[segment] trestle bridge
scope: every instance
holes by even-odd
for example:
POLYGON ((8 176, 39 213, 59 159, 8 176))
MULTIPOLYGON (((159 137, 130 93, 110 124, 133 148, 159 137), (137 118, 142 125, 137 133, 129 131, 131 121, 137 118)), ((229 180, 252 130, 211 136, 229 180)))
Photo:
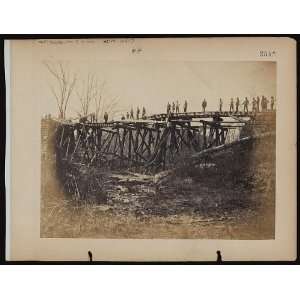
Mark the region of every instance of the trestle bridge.
POLYGON ((155 114, 143 120, 127 120, 98 123, 89 122, 75 123, 58 121, 56 131, 56 152, 57 158, 70 164, 114 168, 121 168, 138 166, 148 169, 165 169, 175 164, 184 157, 190 156, 203 150, 238 141, 242 137, 260 134, 275 130, 275 111, 268 111, 259 113, 201 112, 179 113, 168 116, 164 114, 155 114))

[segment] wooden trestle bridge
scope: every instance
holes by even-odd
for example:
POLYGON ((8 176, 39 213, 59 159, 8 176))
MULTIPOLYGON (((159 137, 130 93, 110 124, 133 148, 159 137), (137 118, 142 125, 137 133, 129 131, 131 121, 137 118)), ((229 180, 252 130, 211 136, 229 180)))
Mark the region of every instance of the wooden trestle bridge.
POLYGON ((165 114, 156 114, 142 120, 126 120, 103 123, 86 122, 82 123, 59 122, 56 131, 56 155, 59 160, 69 164, 101 167, 113 169, 138 166, 148 169, 163 169, 175 164, 182 158, 207 149, 230 143, 239 139, 241 134, 253 134, 254 130, 258 128, 260 134, 275 129, 275 110, 261 113, 250 113, 209 112, 173 113, 169 117, 165 114))

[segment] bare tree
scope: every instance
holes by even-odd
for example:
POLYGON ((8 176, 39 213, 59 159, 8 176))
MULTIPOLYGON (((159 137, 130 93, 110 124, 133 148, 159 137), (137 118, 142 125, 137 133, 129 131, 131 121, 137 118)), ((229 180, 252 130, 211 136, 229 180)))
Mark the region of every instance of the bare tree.
POLYGON ((104 81, 100 83, 97 79, 95 75, 88 74, 87 80, 82 82, 82 87, 80 92, 77 91, 77 96, 80 101, 81 105, 81 109, 78 115, 81 116, 87 116, 93 113, 97 122, 103 119, 104 113, 107 112, 110 118, 114 118, 115 114, 119 112, 118 108, 119 102, 116 97, 114 98, 110 98, 106 95, 104 95, 106 82, 104 81))
POLYGON ((92 99, 94 102, 97 97, 98 92, 97 87, 97 81, 94 75, 88 74, 87 79, 87 81, 83 81, 81 91, 77 91, 77 95, 81 105, 81 112, 83 116, 88 116, 90 111, 90 107, 92 103, 92 99))
POLYGON ((102 113, 101 109, 103 106, 104 102, 103 91, 104 93, 105 80, 98 88, 98 84, 96 89, 97 91, 96 95, 94 99, 95 105, 95 115, 96 121, 100 120, 100 116, 102 113))
POLYGON ((71 76, 67 71, 65 66, 64 66, 60 61, 56 67, 47 62, 44 62, 44 64, 48 70, 54 77, 56 80, 56 89, 52 86, 50 86, 52 92, 56 100, 57 105, 59 112, 59 118, 61 119, 65 119, 66 117, 66 111, 69 103, 70 97, 72 93, 77 79, 75 73, 71 76))
POLYGON ((124 111, 119 109, 119 102, 116 96, 115 98, 111 99, 110 100, 107 104, 104 105, 103 110, 106 111, 111 118, 112 119, 114 118, 116 114, 122 111, 124 111))

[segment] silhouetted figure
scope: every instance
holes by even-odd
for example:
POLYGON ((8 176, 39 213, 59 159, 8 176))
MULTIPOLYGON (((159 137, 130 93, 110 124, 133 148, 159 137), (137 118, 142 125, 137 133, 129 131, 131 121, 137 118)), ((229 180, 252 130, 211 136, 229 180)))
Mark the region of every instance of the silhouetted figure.
POLYGON ((143 105, 142 112, 142 119, 145 119, 146 117, 146 110, 144 106, 143 105))
POLYGON ((134 113, 133 108, 131 108, 130 115, 130 119, 134 119, 134 113))
POLYGON ((178 101, 176 103, 176 113, 179 113, 179 109, 180 105, 178 101))
POLYGON ((256 97, 253 97, 252 102, 252 112, 256 112, 256 106, 257 102, 255 98, 256 97))
POLYGON ((271 96, 271 110, 274 110, 275 100, 273 96, 271 96))
POLYGON ((137 108, 136 115, 136 119, 139 120, 139 118, 140 110, 138 106, 137 108))
POLYGON ((263 112, 266 111, 267 111, 267 105, 268 101, 266 97, 264 96, 262 96, 261 103, 261 107, 263 112))
POLYGON ((125 120, 125 116, 123 115, 122 114, 121 120, 125 120))
POLYGON ((217 260, 215 260, 219 263, 222 262, 222 258, 221 253, 218 249, 218 251, 216 251, 217 255, 217 260))
POLYGON ((175 112, 175 108, 176 108, 174 101, 172 104, 172 112, 174 113, 175 112))
POLYGON ((184 105, 184 110, 185 114, 187 111, 187 107, 188 105, 187 100, 185 100, 184 105))
POLYGON ((167 122, 169 120, 172 114, 171 109, 170 109, 167 115, 167 122))
POLYGON ((249 101, 247 97, 245 97, 245 99, 243 103, 244 108, 244 112, 247 112, 248 114, 248 109, 249 101))
POLYGON ((88 251, 89 261, 92 262, 93 260, 92 256, 92 252, 90 251, 88 251))
POLYGON ((104 120, 106 124, 108 121, 108 114, 106 111, 104 114, 104 120))
POLYGON ((205 98, 204 99, 202 103, 202 109, 204 113, 206 111, 207 103, 207 102, 205 98))
POLYGON ((234 102, 233 98, 231 98, 230 105, 230 113, 234 111, 234 102))
POLYGON ((260 99, 258 95, 257 97, 257 102, 256 109, 258 113, 260 110, 260 99))
POLYGON ((239 108, 240 102, 239 97, 237 97, 236 102, 236 114, 239 110, 239 108))
POLYGON ((126 118, 129 119, 130 117, 130 115, 128 111, 126 114, 126 118))
POLYGON ((169 115, 171 111, 171 105, 168 101, 167 106, 167 115, 169 115))
POLYGON ((264 96, 262 96, 260 104, 261 106, 261 111, 263 112, 265 108, 265 103, 264 96))
POLYGON ((222 112, 223 101, 220 97, 219 104, 219 111, 222 112))
POLYGON ((265 97, 265 111, 269 110, 268 109, 269 100, 265 97))

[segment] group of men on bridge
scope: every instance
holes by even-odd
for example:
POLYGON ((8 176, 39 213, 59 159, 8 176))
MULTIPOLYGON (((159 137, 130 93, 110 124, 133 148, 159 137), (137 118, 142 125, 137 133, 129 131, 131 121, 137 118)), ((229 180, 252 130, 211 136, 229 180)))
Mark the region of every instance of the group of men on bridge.
MULTIPOLYGON (((252 98, 252 112, 260 112, 260 111, 264 112, 268 110, 268 106, 269 102, 270 102, 270 110, 274 110, 275 108, 275 99, 272 95, 270 101, 263 95, 261 98, 258 96, 252 98)), ((235 103, 233 98, 231 98, 229 111, 232 112, 239 112, 239 109, 240 105, 243 105, 243 111, 246 113, 250 112, 248 107, 250 102, 247 96, 245 99, 241 104, 239 97, 237 97, 235 103)), ((220 97, 219 106, 219 111, 222 112, 223 101, 220 97)))
MULTIPOLYGON (((81 116, 81 114, 79 114, 79 122, 81 123, 85 123, 89 121, 93 123, 96 122, 98 122, 98 119, 95 113, 92 113, 86 116, 81 116)), ((104 112, 103 119, 104 117, 104 122, 107 123, 108 121, 108 113, 106 112, 104 112)))
MULTIPOLYGON (((258 95, 257 97, 253 97, 252 102, 252 112, 260 112, 260 111, 264 112, 268 110, 268 105, 270 102, 270 110, 274 110, 275 108, 275 99, 272 95, 269 101, 265 96, 260 97, 258 95)), ((231 98, 230 103, 229 111, 233 113, 234 112, 238 113, 240 109, 240 105, 244 106, 243 107, 243 111, 246 113, 250 112, 249 111, 249 106, 250 102, 247 96, 243 102, 241 102, 239 98, 240 97, 237 97, 235 103, 233 98, 231 98)), ((202 103, 202 111, 204 112, 206 111, 207 103, 206 99, 204 99, 202 103)), ((219 111, 222 112, 223 110, 223 101, 221 97, 219 100, 219 111)))
MULTIPOLYGON (((261 99, 258 95, 257 97, 253 97, 252 102, 252 112, 258 112, 262 111, 263 112, 268 110, 268 106, 270 102, 270 110, 274 110, 275 108, 275 99, 272 95, 269 101, 266 96, 262 96, 261 99)), ((231 98, 230 102, 229 111, 233 113, 234 112, 240 112, 240 108, 241 104, 243 106, 243 110, 245 113, 249 112, 249 106, 250 102, 247 96, 242 103, 239 98, 240 97, 237 97, 235 102, 233 98, 231 98)), ((175 105, 174 101, 171 103, 167 102, 167 113, 168 115, 172 113, 180 113, 180 104, 177 100, 175 105)), ((206 112, 207 105, 207 101, 204 97, 204 99, 202 102, 202 112, 206 112)), ((223 110, 223 100, 221 97, 219 100, 219 111, 222 112, 223 110)), ((183 112, 185 113, 187 112, 188 104, 187 100, 185 100, 183 106, 183 112)))
MULTIPOLYGON (((134 114, 134 111, 132 107, 129 114, 129 112, 126 113, 126 118, 125 115, 122 115, 121 119, 123 120, 127 119, 128 121, 129 119, 134 120, 134 119, 139 120, 140 118, 140 114, 141 112, 139 107, 137 107, 136 112, 136 114, 134 114), (136 119, 135 117, 134 115, 136 115, 136 119)), ((141 119, 146 119, 146 110, 144 106, 143 105, 142 110, 141 119)))
MULTIPOLYGON (((176 105, 174 101, 173 101, 171 105, 168 101, 167 106, 167 114, 169 115, 171 113, 179 113, 180 111, 180 104, 178 100, 176 102, 176 105)), ((187 113, 187 109, 188 105, 187 100, 185 100, 183 106, 183 112, 187 113)))
MULTIPOLYGON (((258 96, 252 98, 252 112, 260 112, 260 111, 264 112, 268 110, 268 106, 270 102, 270 109, 272 112, 275 108, 275 99, 272 95, 269 101, 265 96, 260 97, 258 96)), ((234 98, 230 98, 229 111, 231 113, 236 113, 240 111, 240 107, 242 104, 244 113, 249 113, 249 106, 250 102, 247 96, 242 103, 238 96, 234 102, 234 98)), ((138 106, 135 114, 133 108, 131 108, 130 112, 127 112, 126 115, 122 115, 121 119, 124 120, 135 120, 133 119, 140 120, 140 112, 141 114, 141 119, 147 119, 146 113, 146 109, 143 105, 142 112, 138 106)), ((169 115, 173 113, 180 113, 180 104, 178 100, 177 101, 169 102, 167 104, 167 114, 169 115)), ((206 113, 207 103, 205 97, 202 102, 202 111, 206 113)), ((186 99, 183 104, 183 112, 186 113, 188 108, 188 103, 186 99)), ((221 97, 219 100, 219 111, 222 112, 223 110, 223 100, 221 97)), ((91 122, 97 122, 95 114, 90 114, 91 122)), ((107 111, 104 114, 104 122, 107 123, 109 117, 107 111)), ((87 116, 85 117, 80 117, 80 122, 86 122, 88 118, 87 116)))

